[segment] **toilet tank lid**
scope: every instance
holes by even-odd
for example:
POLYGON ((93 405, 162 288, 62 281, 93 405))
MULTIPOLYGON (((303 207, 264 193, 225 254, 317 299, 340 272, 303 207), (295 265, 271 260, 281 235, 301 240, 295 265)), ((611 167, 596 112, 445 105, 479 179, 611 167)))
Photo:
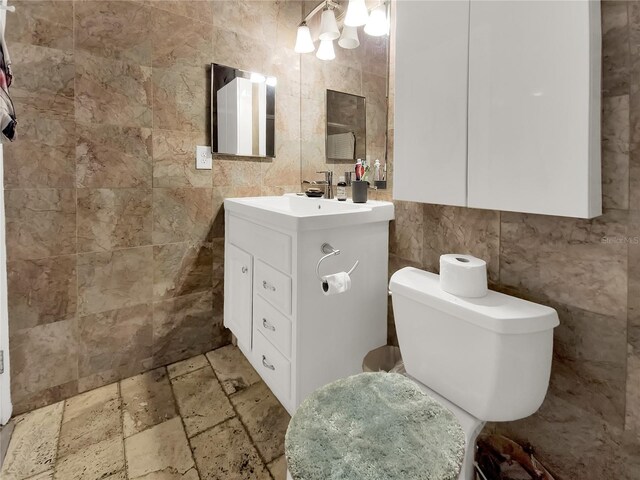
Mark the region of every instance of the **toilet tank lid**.
POLYGON ((525 334, 549 330, 555 328, 559 323, 557 312, 552 308, 515 297, 493 291, 489 291, 487 296, 480 298, 457 297, 440 289, 439 275, 410 267, 406 267, 394 273, 391 278, 389 287, 393 295, 405 296, 440 311, 444 312, 478 326, 502 334, 525 334))

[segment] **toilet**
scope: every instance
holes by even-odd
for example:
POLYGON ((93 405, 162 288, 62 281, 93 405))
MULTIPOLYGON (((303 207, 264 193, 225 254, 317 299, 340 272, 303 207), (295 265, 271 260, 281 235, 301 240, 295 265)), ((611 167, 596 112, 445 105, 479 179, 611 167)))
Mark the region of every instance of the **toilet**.
POLYGON ((475 441, 486 422, 514 421, 532 415, 542 404, 548 388, 552 360, 553 330, 559 323, 557 312, 552 308, 489 290, 487 296, 479 298, 458 297, 441 290, 438 275, 409 267, 398 271, 391 277, 390 284, 397 335, 407 374, 417 382, 423 391, 449 409, 457 418, 465 433, 466 449, 459 480, 470 480, 474 478, 475 441))
MULTIPOLYGON (((553 330, 559 323, 556 311, 549 307, 492 291, 482 298, 458 297, 440 289, 439 275, 408 267, 396 272, 391 278, 389 286, 392 293, 396 329, 407 376, 415 382, 423 392, 451 412, 464 432, 465 446, 459 480, 472 480, 474 476, 475 444, 478 436, 486 422, 512 421, 532 415, 542 404, 548 388, 552 360, 553 330)), ((297 480, 288 472, 288 479, 297 480)))

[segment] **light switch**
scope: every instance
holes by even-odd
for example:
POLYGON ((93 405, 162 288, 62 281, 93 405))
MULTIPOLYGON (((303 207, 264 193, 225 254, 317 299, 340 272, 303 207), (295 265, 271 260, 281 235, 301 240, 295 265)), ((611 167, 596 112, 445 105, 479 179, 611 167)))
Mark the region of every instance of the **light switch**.
POLYGON ((196 146, 196 169, 205 170, 212 170, 212 150, 210 146, 196 146))

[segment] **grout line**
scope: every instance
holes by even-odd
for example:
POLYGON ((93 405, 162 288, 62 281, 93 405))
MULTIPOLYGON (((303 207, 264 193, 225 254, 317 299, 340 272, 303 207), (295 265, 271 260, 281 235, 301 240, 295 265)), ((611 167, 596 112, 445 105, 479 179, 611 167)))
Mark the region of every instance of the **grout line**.
MULTIPOLYGON (((257 446, 242 418, 231 399, 232 394, 227 394, 222 385, 222 384, 212 364, 209 362, 214 375, 231 406, 235 414, 243 428, 253 447, 264 466, 269 476, 272 480, 276 480, 273 476, 271 472, 268 467, 268 463, 265 458, 257 447, 257 446)), ((251 386, 259 384, 257 382, 252 385, 250 385, 244 390, 248 390, 251 386)), ((235 394, 241 392, 233 392, 235 394)), ((280 457, 276 457, 273 461, 280 457)), ((208 362, 209 360, 205 353, 208 362)), ((264 382, 262 379, 260 381, 264 382)), ((215 349, 211 351, 215 351, 215 349)))
MULTIPOLYGON (((170 377, 169 372, 167 376, 170 381, 176 380, 185 377, 185 376, 190 374, 201 370, 206 368, 211 365, 204 365, 204 366, 196 368, 187 372, 181 374, 174 377, 170 377)), ((169 364, 169 365, 167 365, 167 373, 168 371, 168 366, 171 365, 173 364, 169 364)), ((189 360, 196 357, 190 357, 191 358, 185 360, 189 360)), ((177 363, 179 362, 174 362, 177 363)))
MULTIPOLYGON (((189 445, 191 445, 191 439, 194 438, 198 437, 202 434, 206 433, 223 424, 235 418, 237 418, 237 415, 233 415, 233 416, 220 421, 215 424, 204 429, 195 434, 190 437, 189 437, 187 433, 187 438, 189 442, 189 445)), ((186 432, 186 426, 185 428, 185 434, 186 432)), ((181 414, 179 416, 182 418, 181 414)))
POLYGON ((497 284, 501 286, 502 277, 501 279, 502 249, 502 211, 498 211, 498 238, 497 261, 498 265, 497 274, 497 284))
POLYGON ((58 456, 60 443, 61 431, 63 423, 66 410, 66 405, 67 401, 66 399, 62 401, 62 410, 60 422, 58 430, 58 435, 57 435, 55 452, 53 464, 52 468, 53 472, 53 478, 56 478, 57 469, 58 461, 58 456))
MULTIPOLYGON (((79 321, 80 315, 79 262, 80 258, 78 248, 79 243, 78 234, 79 215, 78 198, 78 164, 76 156, 73 154, 73 189, 75 212, 75 243, 74 247, 75 261, 75 309, 73 319, 74 332, 76 339, 75 379, 76 381, 76 395, 79 395, 80 371, 79 367, 80 361, 80 356, 78 352, 80 346, 79 333, 80 323, 79 321)), ((77 114, 76 109, 76 93, 77 87, 76 74, 77 70, 76 45, 76 10, 77 6, 75 0, 72 3, 72 58, 74 70, 73 81, 73 139, 74 153, 78 142, 77 114)), ((66 409, 66 399, 65 401, 65 411, 66 409)))
POLYGON ((121 443, 123 456, 124 466, 124 471, 125 479, 127 480, 129 479, 128 468, 128 463, 127 459, 125 446, 124 419, 124 411, 122 394, 121 385, 121 379, 117 383, 118 398, 120 402, 120 417, 121 439, 121 443))
MULTIPOLYGON (((79 298, 78 265, 78 219, 77 174, 77 163, 74 156, 73 167, 73 185, 68 189, 73 191, 73 198, 75 214, 75 233, 74 252, 64 255, 59 255, 55 257, 75 255, 75 291, 76 309, 71 319, 73 322, 73 329, 76 334, 78 330, 78 302, 79 298)), ((73 1, 71 13, 72 17, 72 45, 71 50, 74 69, 73 84, 73 132, 74 147, 77 142, 76 119, 76 81, 75 68, 76 64, 75 51, 76 38, 75 33, 75 12, 76 6, 73 1)), ((60 441, 67 405, 67 398, 62 401, 62 411, 56 444, 55 455, 53 469, 53 478, 56 478, 59 456, 60 441)), ((75 371, 75 381, 79 382, 79 357, 76 352, 75 371)), ((76 384, 76 393, 69 398, 72 398, 80 393, 76 384)), ((27 261, 33 261, 37 259, 30 259, 27 261)))
MULTIPOLYGON (((623 433, 628 430, 629 419, 628 414, 630 406, 629 391, 629 376, 630 362, 629 347, 631 344, 632 315, 630 313, 630 308, 629 295, 631 291, 630 284, 630 264, 632 252, 631 246, 628 241, 626 245, 627 253, 627 259, 626 266, 627 270, 626 295, 626 338, 627 354, 625 357, 625 387, 624 402, 623 433)), ((632 217, 632 178, 631 169, 634 156, 632 152, 633 136, 632 129, 633 125, 632 121, 633 117, 633 99, 634 95, 630 80, 629 82, 628 91, 628 112, 627 125, 628 129, 627 148, 627 166, 628 170, 627 187, 627 216, 626 220, 627 232, 627 237, 634 232, 629 232, 629 227, 633 224, 632 217)), ((631 12, 632 6, 627 3, 627 30, 628 66, 630 70, 632 69, 631 12)), ((634 72, 628 71, 629 76, 628 81, 634 72)))
POLYGON ((180 419, 183 429, 189 448, 193 464, 196 471, 199 479, 203 478, 198 465, 194 456, 193 447, 191 443, 191 439, 188 435, 185 422, 181 412, 180 405, 176 396, 173 381, 169 376, 168 368, 166 366, 162 368, 166 369, 165 370, 171 391, 178 416, 180 419))

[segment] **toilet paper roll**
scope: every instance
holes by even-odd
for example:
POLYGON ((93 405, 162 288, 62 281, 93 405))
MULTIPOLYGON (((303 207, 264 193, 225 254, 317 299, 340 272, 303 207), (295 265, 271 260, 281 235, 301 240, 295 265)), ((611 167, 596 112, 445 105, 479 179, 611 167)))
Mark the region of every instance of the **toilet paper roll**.
POLYGON ((440 257, 440 286, 442 290, 457 296, 478 298, 486 296, 488 292, 486 261, 469 255, 453 254, 447 254, 440 257))
POLYGON ((338 272, 338 273, 322 277, 322 284, 321 284, 324 295, 328 295, 339 294, 348 291, 351 287, 351 278, 347 272, 338 272))

